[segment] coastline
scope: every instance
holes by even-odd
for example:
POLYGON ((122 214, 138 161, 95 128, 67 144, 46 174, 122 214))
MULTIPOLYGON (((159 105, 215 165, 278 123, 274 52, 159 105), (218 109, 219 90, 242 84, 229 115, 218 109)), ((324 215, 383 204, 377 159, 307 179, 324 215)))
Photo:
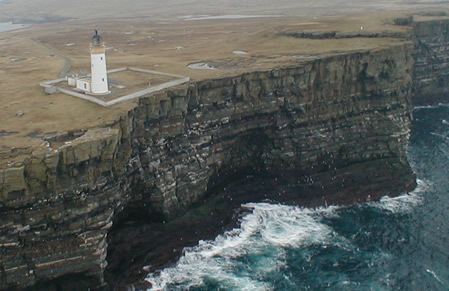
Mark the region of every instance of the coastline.
MULTIPOLYGON (((19 24, 14 24, 11 22, 0 22, 0 33, 13 32, 14 32, 29 28, 31 27, 31 25, 19 24), (8 27, 9 25, 9 29, 8 27)), ((1 6, 1 2, 0 4, 1 6)))
MULTIPOLYGON (((413 44, 407 44, 323 57, 297 66, 255 71, 230 77, 206 79, 151 98, 143 98, 115 122, 104 127, 56 137, 48 142, 46 152, 35 152, 21 164, 8 164, 6 170, 1 170, 3 231, 9 235, 2 243, 8 248, 1 264, 7 264, 1 282, 26 286, 46 280, 59 280, 74 273, 82 273, 95 279, 93 287, 105 285, 104 272, 109 260, 110 269, 118 269, 105 277, 115 277, 122 271, 118 266, 129 267, 131 279, 119 278, 118 285, 141 280, 135 276, 143 276, 142 267, 151 262, 148 272, 157 270, 174 262, 184 247, 236 226, 242 213, 241 204, 267 199, 280 203, 295 203, 305 207, 328 205, 346 205, 398 194, 415 189, 416 182, 406 157, 412 114, 412 85, 427 84, 426 74, 434 71, 432 62, 419 62, 420 71, 414 71, 413 44), (250 197, 234 196, 241 186, 234 177, 268 175, 272 179, 250 182, 250 197), (130 247, 127 233, 136 236, 138 254, 123 255, 130 247), (285 191, 269 193, 277 183, 287 185, 285 191), (210 221, 203 219, 220 206, 216 218, 210 221), (130 266, 146 251, 149 259, 130 266), (192 235, 188 231, 191 227, 204 230, 192 235), (282 173, 282 177, 273 178, 273 173, 282 173), (237 183, 237 190, 227 185, 237 183), (18 238, 32 243, 21 244, 18 238), (148 225, 141 221, 154 221, 148 225)), ((428 41, 431 46, 446 47, 444 37, 435 42, 431 31, 426 31, 422 43, 428 41)), ((420 55, 419 60, 429 60, 420 55)))
MULTIPOLYGON (((248 177, 231 182, 224 187, 219 187, 211 192, 183 215, 167 223, 146 223, 144 215, 138 220, 125 220, 126 225, 116 224, 117 232, 111 231, 109 243, 112 247, 108 256, 109 264, 104 277, 113 290, 132 288, 144 290, 152 286, 145 279, 148 273, 157 273, 163 269, 173 266, 182 255, 184 248, 196 246, 199 241, 213 240, 220 234, 240 226, 241 218, 252 211, 242 206, 248 203, 258 203, 262 202, 300 207, 313 209, 322 207, 337 206, 347 207, 362 203, 379 201, 384 197, 395 197, 403 194, 400 185, 389 185, 391 188, 378 185, 377 190, 373 189, 373 185, 366 185, 362 188, 355 180, 353 187, 349 187, 335 195, 324 195, 320 186, 292 184, 282 178, 246 176, 248 177), (373 193, 368 196, 360 193, 373 193)), ((413 191, 417 186, 412 174, 411 179, 405 193, 413 191)), ((326 180, 334 173, 322 173, 313 178, 326 180)))

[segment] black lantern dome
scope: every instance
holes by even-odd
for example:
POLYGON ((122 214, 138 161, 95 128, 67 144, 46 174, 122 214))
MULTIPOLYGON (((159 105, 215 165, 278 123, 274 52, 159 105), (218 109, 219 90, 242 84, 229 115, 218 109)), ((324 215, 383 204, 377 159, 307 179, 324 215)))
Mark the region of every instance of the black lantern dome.
POLYGON ((93 46, 102 46, 103 44, 103 40, 101 36, 98 32, 99 31, 95 30, 95 34, 92 36, 92 40, 91 42, 93 46))

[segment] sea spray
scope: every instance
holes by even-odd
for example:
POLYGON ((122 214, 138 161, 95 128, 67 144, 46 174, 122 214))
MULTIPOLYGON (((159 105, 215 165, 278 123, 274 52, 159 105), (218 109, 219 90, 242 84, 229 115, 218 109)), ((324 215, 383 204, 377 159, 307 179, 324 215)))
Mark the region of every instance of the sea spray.
POLYGON ((373 207, 388 211, 392 213, 398 214, 402 214, 407 213, 411 211, 416 207, 423 203, 423 198, 422 194, 430 189, 430 184, 426 181, 418 179, 417 182, 417 188, 413 191, 409 193, 405 193, 399 196, 395 197, 390 197, 386 196, 380 199, 380 201, 366 203, 367 206, 373 207))
MULTIPOLYGON (((182 256, 175 266, 167 268, 159 272, 151 274, 146 278, 152 285, 154 290, 182 290, 200 286, 204 287, 207 282, 213 282, 219 286, 230 289, 247 290, 270 290, 274 288, 266 278, 272 272, 280 271, 285 265, 286 253, 289 249, 302 249, 316 245, 323 248, 331 246, 347 252, 356 253, 360 252, 348 239, 340 235, 334 230, 330 221, 339 219, 339 213, 359 208, 375 208, 393 215, 409 213, 424 202, 422 194, 431 189, 428 181, 417 180, 418 187, 410 193, 406 193, 396 197, 384 197, 380 201, 364 203, 356 207, 340 207, 334 206, 315 208, 305 208, 275 204, 263 203, 249 203, 241 206, 252 211, 241 218, 240 227, 226 232, 212 241, 200 241, 197 246, 185 249, 182 256)), ((373 261, 387 260, 390 256, 387 252, 371 253, 373 261)))
POLYGON ((380 200, 347 207, 328 207, 313 209, 263 203, 252 203, 244 205, 250 212, 241 219, 241 227, 225 233, 212 241, 202 241, 195 247, 186 249, 176 265, 148 276, 147 280, 153 284, 153 289, 176 290, 196 289, 203 290, 375 290, 449 290, 449 254, 447 246, 449 239, 449 218, 447 208, 449 204, 447 170, 449 166, 448 144, 446 140, 431 133, 447 134, 447 125, 441 120, 448 120, 449 107, 438 106, 434 109, 416 110, 410 148, 408 153, 411 166, 420 178, 414 191, 395 197, 385 197, 380 200))
POLYGON ((218 282, 227 288, 243 290, 269 290, 273 287, 267 282, 260 281, 266 274, 281 267, 286 248, 297 248, 315 244, 332 243, 341 243, 343 239, 338 239, 332 229, 320 221, 325 217, 335 217, 338 207, 333 207, 313 209, 263 203, 250 203, 242 206, 246 208, 252 209, 252 213, 248 214, 241 219, 240 227, 226 232, 218 237, 213 241, 200 241, 197 246, 185 249, 183 255, 175 266, 163 270, 159 273, 150 274, 147 279, 153 286, 153 290, 178 288, 185 289, 204 284, 205 280, 218 282), (241 257, 254 257, 262 254, 262 261, 252 265, 251 269, 246 270, 241 257), (257 272, 253 272, 255 268, 257 272))

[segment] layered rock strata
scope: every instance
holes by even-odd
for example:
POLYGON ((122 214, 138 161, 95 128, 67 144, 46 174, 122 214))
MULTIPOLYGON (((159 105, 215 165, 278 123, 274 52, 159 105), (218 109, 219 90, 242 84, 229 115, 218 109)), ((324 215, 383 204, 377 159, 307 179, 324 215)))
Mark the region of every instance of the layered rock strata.
POLYGON ((449 20, 445 20, 423 21, 414 23, 414 38, 416 49, 415 55, 416 63, 414 73, 414 103, 418 105, 423 105, 432 104, 440 102, 449 102, 449 20))
MULTIPOLYGON (((231 77, 201 81, 154 96, 140 99, 135 108, 110 125, 51 140, 22 163, 8 165, 0 170, 0 289, 28 286, 68 274, 85 274, 94 277, 93 287, 104 284, 103 273, 106 266, 107 234, 113 223, 125 207, 140 207, 155 219, 169 219, 180 214, 202 198, 213 187, 240 173, 259 173, 274 176, 280 174, 293 183, 320 186, 324 195, 337 195, 347 189, 360 191, 357 185, 364 184, 362 197, 396 194, 414 188, 414 176, 405 157, 411 122, 411 92, 432 92, 432 84, 425 86, 425 76, 419 52, 417 66, 414 66, 414 44, 404 44, 389 48, 324 57, 303 64, 231 77), (313 174, 332 173, 317 184, 313 174), (413 87, 413 75, 418 79, 413 87)), ((417 28, 416 37, 426 43, 432 38, 417 28)), ((432 43, 446 39, 440 37, 432 43)), ((444 76, 445 69, 439 71, 444 76)))
POLYGON ((371 178, 385 184, 400 182, 402 188, 413 187, 405 152, 411 120, 410 110, 411 70, 413 63, 409 47, 405 45, 388 49, 327 57, 299 66, 262 72, 254 72, 230 78, 201 81, 184 88, 141 100, 136 108, 110 127, 91 130, 72 140, 53 141, 47 152, 36 152, 21 165, 14 165, 1 171, 1 261, 2 265, 1 282, 3 288, 32 285, 37 281, 72 273, 86 272, 98 277, 101 285, 107 247, 106 236, 115 216, 128 202, 145 205, 151 215, 168 218, 181 213, 205 194, 207 190, 231 175, 243 170, 260 171, 274 174, 283 171, 299 182, 307 183, 307 174, 328 170, 337 171, 355 163, 366 163, 366 168, 370 167, 369 161, 385 161, 385 167, 371 178), (398 173, 404 174, 405 179, 391 180, 398 173))
POLYGON ((338 32, 334 31, 324 32, 316 31, 318 32, 311 32, 302 31, 298 32, 286 32, 281 34, 281 35, 298 38, 309 39, 336 39, 359 38, 408 38, 408 34, 400 32, 391 32, 387 31, 381 32, 338 32))
POLYGON ((133 145, 138 148, 132 158, 133 168, 138 168, 140 174, 133 177, 134 184, 138 190, 133 197, 139 196, 153 211, 166 217, 185 209, 200 198, 207 190, 229 177, 242 171, 289 174, 297 182, 306 175, 374 160, 387 160, 399 170, 409 169, 405 153, 411 118, 409 101, 413 60, 408 46, 399 46, 392 49, 323 58, 299 67, 279 69, 266 72, 254 72, 231 78, 204 81, 194 84, 184 92, 169 92, 169 100, 162 100, 155 106, 152 100, 143 98, 133 114, 135 121, 133 145))

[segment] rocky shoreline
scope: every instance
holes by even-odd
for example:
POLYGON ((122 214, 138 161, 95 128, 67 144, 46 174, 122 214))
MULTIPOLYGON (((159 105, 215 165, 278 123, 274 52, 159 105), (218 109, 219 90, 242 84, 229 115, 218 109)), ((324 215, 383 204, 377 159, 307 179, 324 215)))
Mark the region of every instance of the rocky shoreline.
MULTIPOLYGON (((270 177, 294 188, 286 191, 288 198, 279 200, 269 196, 259 198, 277 201, 289 201, 307 206, 329 203, 347 204, 410 191, 415 187, 415 178, 407 161, 406 152, 412 117, 412 105, 447 97, 447 83, 449 76, 449 20, 414 23, 414 38, 404 44, 374 50, 328 56, 290 67, 247 73, 239 76, 201 81, 147 98, 140 99, 138 105, 115 123, 74 135, 49 140, 47 149, 33 152, 23 163, 8 165, 0 170, 0 246, 0 289, 21 288, 53 280, 47 287, 54 286, 73 274, 87 278, 85 286, 103 288, 106 282, 104 275, 112 277, 119 273, 122 261, 116 260, 128 251, 125 237, 129 234, 136 238, 136 242, 153 241, 146 249, 149 259, 131 267, 129 278, 119 278, 115 285, 122 286, 135 281, 138 267, 151 261, 156 269, 174 260, 182 248, 198 240, 214 236, 217 232, 234 224, 233 206, 225 206, 209 229, 205 227, 201 214, 190 223, 205 231, 192 235, 182 235, 188 242, 176 242, 180 237, 174 235, 181 227, 176 221, 193 211, 222 195, 225 202, 228 196, 222 187, 247 175, 270 177), (147 223, 141 227, 133 227, 133 221, 141 223, 143 217, 147 223), (151 260, 151 247, 156 254, 168 254, 151 260)), ((253 201, 258 197, 234 197, 237 206, 247 198, 253 201)), ((139 256, 128 252, 130 259, 139 256)))
MULTIPOLYGON (((303 207, 318 207, 326 205, 349 205, 369 201, 375 201, 386 195, 392 196, 413 190, 416 185, 413 173, 409 172, 405 173, 391 172, 397 179, 397 183, 386 185, 381 180, 376 183, 364 184, 375 173, 365 172, 365 166, 362 164, 349 167, 348 171, 361 173, 356 177, 352 175, 351 187, 338 187, 345 178, 337 177, 333 188, 330 184, 324 192, 320 184, 332 178, 335 173, 331 171, 309 177, 316 182, 300 184, 293 183, 284 177, 273 177, 256 175, 245 176, 227 183, 210 191, 206 197, 197 203, 183 215, 169 222, 163 223, 148 223, 152 219, 139 216, 128 217, 117 228, 112 230, 109 236, 108 265, 105 271, 105 279, 112 290, 148 289, 151 285, 145 281, 146 274, 156 272, 175 263, 181 255, 184 247, 193 247, 201 240, 212 240, 220 234, 226 231, 239 226, 240 218, 249 211, 240 205, 252 202, 261 202, 280 203, 288 205, 299 205, 303 207)), ((378 169, 388 170, 380 163, 378 169)))

